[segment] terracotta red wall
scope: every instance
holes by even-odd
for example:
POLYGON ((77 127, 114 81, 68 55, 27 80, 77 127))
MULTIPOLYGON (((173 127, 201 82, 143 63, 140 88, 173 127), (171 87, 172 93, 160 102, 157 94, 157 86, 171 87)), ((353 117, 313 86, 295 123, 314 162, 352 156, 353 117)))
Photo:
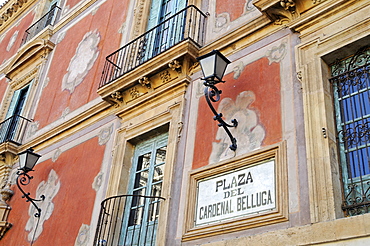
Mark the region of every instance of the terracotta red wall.
MULTIPOLYGON (((277 63, 272 63, 270 66, 267 58, 262 58, 246 66, 237 79, 234 79, 234 73, 228 73, 223 79, 227 82, 216 86, 222 90, 221 99, 229 97, 235 102, 237 95, 243 91, 250 91, 254 92, 256 99, 249 107, 257 113, 259 120, 265 131, 266 135, 262 143, 262 147, 281 141, 282 137, 281 114, 280 83, 280 65, 277 63)), ((212 149, 212 142, 216 142, 216 134, 218 129, 217 122, 213 120, 213 115, 204 97, 200 98, 199 106, 193 164, 193 169, 208 165, 210 156, 212 149)), ((217 111, 218 103, 215 102, 214 106, 217 111)))
POLYGON ((9 29, 6 33, 6 35, 0 44, 0 64, 1 64, 6 60, 8 59, 16 53, 20 47, 22 39, 24 35, 26 29, 28 29, 31 25, 34 19, 34 11, 32 11, 23 18, 21 20, 19 24, 9 29), (15 42, 9 51, 6 50, 10 40, 13 35, 18 29, 19 32, 15 42))
POLYGON ((229 13, 230 17, 230 21, 233 21, 241 16, 244 10, 244 9, 246 2, 245 0, 237 0, 229 1, 221 0, 217 0, 216 3, 216 14, 218 15, 225 12, 229 13))
MULTIPOLYGON (((35 191, 39 183, 48 180, 48 175, 53 168, 59 178, 56 182, 60 181, 60 189, 52 201, 54 205, 54 210, 49 219, 44 222, 43 231, 37 240, 32 244, 35 246, 58 245, 74 245, 77 235, 82 224, 90 225, 93 207, 95 201, 96 191, 91 187, 94 179, 100 171, 104 153, 105 145, 101 146, 98 143, 98 138, 93 138, 77 146, 62 153, 54 163, 50 159, 38 164, 35 168, 35 172, 31 173, 34 177, 30 185, 28 185, 24 190, 31 192, 31 197, 35 197, 35 191)), ((12 189, 15 193, 10 202, 11 210, 8 220, 13 226, 1 241, 0 245, 29 245, 27 238, 29 232, 24 229, 29 218, 28 211, 30 204, 21 198, 21 194, 17 187, 13 185, 12 189)))
POLYGON ((76 24, 67 31, 63 40, 56 46, 48 76, 50 80, 42 93, 39 105, 43 105, 37 111, 34 119, 39 122, 40 128, 53 122, 61 117, 64 110, 68 107, 69 111, 73 111, 94 99, 98 97, 97 91, 106 56, 118 49, 120 45, 121 35, 118 31, 124 22, 126 17, 126 11, 124 11, 127 5, 126 1, 116 1, 110 0, 101 5, 95 14, 90 14, 76 24), (76 49, 86 33, 97 30, 100 33, 100 41, 98 47, 99 51, 99 55, 93 66, 89 71, 82 83, 77 86, 72 94, 67 90, 62 90, 62 80, 67 71, 70 61, 76 52, 76 49))

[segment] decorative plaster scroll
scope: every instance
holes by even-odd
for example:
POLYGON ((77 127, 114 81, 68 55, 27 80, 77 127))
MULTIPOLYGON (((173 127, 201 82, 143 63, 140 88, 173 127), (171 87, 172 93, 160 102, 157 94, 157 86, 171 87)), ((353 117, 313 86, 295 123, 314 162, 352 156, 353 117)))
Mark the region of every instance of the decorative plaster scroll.
POLYGON ((0 42, 1 44, 6 35, 6 33, 5 33, 1 35, 0 36, 0 42))
POLYGON ((253 0, 247 0, 244 7, 244 11, 243 15, 246 15, 248 13, 256 10, 256 8, 253 4, 253 0))
POLYGON ((38 185, 36 192, 36 197, 40 197, 42 194, 45 195, 45 200, 38 203, 38 205, 42 210, 41 214, 39 218, 38 218, 33 215, 37 212, 35 207, 30 203, 29 210, 29 214, 30 218, 27 222, 25 229, 30 232, 28 235, 28 241, 35 240, 41 235, 43 230, 43 226, 44 222, 50 218, 54 210, 54 204, 52 201, 57 194, 60 188, 60 184, 59 177, 53 169, 49 173, 47 182, 43 181, 38 185))
POLYGON ((269 60, 269 64, 273 63, 274 62, 278 63, 283 60, 287 53, 287 44, 284 40, 279 46, 274 46, 266 52, 266 56, 269 60))
POLYGON ((245 65, 241 60, 235 67, 234 65, 233 72, 234 70, 234 74, 233 78, 235 79, 238 79, 244 69, 245 65))
POLYGON ((97 12, 99 9, 100 5, 96 7, 91 11, 91 14, 94 16, 97 12))
POLYGON ((229 149, 229 138, 223 129, 221 128, 217 131, 216 138, 217 142, 213 142, 211 154, 209 160, 209 164, 215 163, 237 156, 248 153, 253 150, 260 148, 266 134, 264 128, 259 122, 259 118, 256 112, 248 107, 255 101, 255 94, 251 91, 242 91, 237 97, 235 103, 229 98, 224 98, 219 105, 218 111, 223 113, 226 120, 237 119, 239 123, 238 127, 230 129, 233 135, 237 139, 238 149, 234 152, 229 149))
POLYGON ((28 125, 27 133, 26 134, 27 138, 30 138, 34 136, 38 130, 39 128, 39 122, 37 121, 33 121, 35 122, 30 122, 28 125))
POLYGON ((103 180, 104 173, 100 172, 99 172, 97 176, 95 177, 93 182, 92 184, 92 188, 96 191, 98 191, 102 184, 103 180))
POLYGON ((10 39, 6 49, 9 53, 10 50, 13 46, 17 38, 19 31, 18 29, 17 31, 15 31, 10 39))
POLYGON ((57 151, 56 149, 52 157, 52 162, 56 162, 59 157, 60 156, 62 152, 61 149, 58 148, 57 151))
POLYGON ((221 31, 221 30, 229 25, 230 21, 230 17, 229 13, 225 13, 227 12, 223 13, 222 13, 216 16, 215 23, 215 27, 214 31, 217 32, 221 31))
POLYGON ((101 129, 98 135, 99 140, 98 141, 99 145, 103 145, 107 143, 109 140, 113 132, 113 124, 112 124, 108 127, 104 127, 106 128, 101 129))
POLYGON ((126 22, 125 22, 123 23, 122 24, 120 28, 119 27, 118 33, 122 34, 125 33, 126 29, 126 22))
POLYGON ((76 52, 74 56, 71 61, 67 70, 67 74, 64 75, 62 82, 62 90, 69 90, 72 94, 75 88, 81 83, 90 70, 94 64, 99 54, 98 45, 100 41, 100 33, 96 30, 86 33, 82 40, 77 47, 76 52))
POLYGON ((56 44, 60 43, 65 37, 66 33, 66 31, 62 31, 64 32, 59 33, 56 39, 56 44))
POLYGON ((301 83, 302 81, 302 71, 298 71, 296 74, 297 78, 301 83))
POLYGON ((151 88, 151 84, 149 78, 147 77, 143 77, 139 79, 138 82, 140 84, 143 86, 145 86, 149 89, 151 88))
POLYGON ((64 118, 70 113, 70 109, 71 108, 67 107, 63 110, 61 117, 62 119, 66 119, 64 118))
POLYGON ((88 246, 89 244, 88 245, 90 238, 90 226, 85 224, 82 224, 80 228, 77 236, 75 242, 74 246, 88 246))

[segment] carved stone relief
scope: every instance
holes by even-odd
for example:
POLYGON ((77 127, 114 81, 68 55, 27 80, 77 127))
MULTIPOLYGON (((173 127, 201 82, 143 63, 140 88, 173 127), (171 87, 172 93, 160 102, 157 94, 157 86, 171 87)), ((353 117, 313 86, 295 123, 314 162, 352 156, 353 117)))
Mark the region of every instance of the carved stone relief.
POLYGON ((91 31, 85 34, 82 41, 79 44, 77 48, 74 56, 71 61, 67 70, 67 74, 64 75, 62 82, 62 90, 69 90, 72 94, 75 88, 81 83, 90 70, 94 64, 99 54, 98 45, 100 41, 100 35, 96 29, 95 31, 91 31))
POLYGON ((19 9, 22 9, 22 7, 24 4, 28 2, 28 0, 19 0, 17 1, 16 1, 4 11, 0 14, 0 26, 1 26, 6 22, 11 19, 11 18, 14 14, 18 12, 19 9))
POLYGON ((287 23, 299 17, 300 15, 296 8, 296 5, 295 0, 280 0, 280 2, 267 10, 267 13, 274 22, 277 25, 281 25, 285 23, 287 23))

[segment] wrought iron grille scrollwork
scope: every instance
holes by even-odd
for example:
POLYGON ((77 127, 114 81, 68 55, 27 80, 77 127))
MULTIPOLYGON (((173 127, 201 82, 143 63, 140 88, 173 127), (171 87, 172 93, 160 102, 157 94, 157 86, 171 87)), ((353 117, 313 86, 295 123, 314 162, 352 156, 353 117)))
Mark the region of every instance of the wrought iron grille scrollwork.
MULTIPOLYGON (((222 117, 223 117, 222 113, 218 113, 211 103, 215 102, 219 101, 221 97, 222 91, 218 89, 218 88, 214 85, 218 83, 210 83, 209 81, 205 81, 204 84, 205 85, 204 92, 205 98, 210 108, 214 115, 213 119, 219 122, 218 126, 223 128, 229 137, 231 141, 231 145, 228 147, 234 152, 237 148, 237 141, 235 137, 233 137, 233 136, 228 128, 232 127, 236 127, 238 126, 238 122, 236 119, 232 119, 231 122, 233 124, 229 124, 224 121, 222 117)), ((225 81, 220 81, 223 82, 225 81)))
POLYGON ((38 211, 33 215, 36 217, 40 217, 41 215, 41 208, 39 208, 35 202, 40 202, 45 200, 45 196, 43 195, 40 196, 40 199, 35 199, 31 197, 29 192, 25 192, 22 188, 22 186, 27 186, 33 178, 33 176, 31 176, 26 172, 21 170, 17 172, 18 177, 17 175, 16 183, 19 189, 22 193, 22 198, 26 198, 26 202, 31 202, 36 209, 38 211))
POLYGON ((336 112, 336 118, 340 158, 341 162, 344 190, 344 199, 342 207, 347 215, 354 215, 369 212, 370 200, 370 47, 368 46, 360 49, 351 57, 339 61, 331 66, 333 78, 329 79, 333 86, 334 101, 336 112))

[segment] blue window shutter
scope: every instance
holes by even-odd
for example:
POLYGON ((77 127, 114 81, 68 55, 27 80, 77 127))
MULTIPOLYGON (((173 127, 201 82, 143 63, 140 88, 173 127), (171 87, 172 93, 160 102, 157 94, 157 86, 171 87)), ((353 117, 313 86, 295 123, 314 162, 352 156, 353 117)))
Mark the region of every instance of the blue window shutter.
POLYGON ((19 97, 20 91, 22 90, 16 90, 14 93, 9 107, 5 118, 6 119, 12 116, 14 112, 16 104, 17 104, 19 97))
POLYGON ((161 10, 162 0, 152 0, 151 7, 150 6, 150 11, 148 20, 147 29, 148 30, 152 28, 158 24, 160 18, 160 14, 161 10))
POLYGON ((32 85, 33 81, 31 81, 31 83, 21 89, 15 91, 14 93, 9 107, 5 118, 6 119, 12 116, 17 113, 17 114, 22 115, 23 110, 25 102, 27 101, 30 89, 32 85), (21 94, 23 94, 23 98, 20 98, 21 94), (23 100, 21 103, 20 100, 23 100))

